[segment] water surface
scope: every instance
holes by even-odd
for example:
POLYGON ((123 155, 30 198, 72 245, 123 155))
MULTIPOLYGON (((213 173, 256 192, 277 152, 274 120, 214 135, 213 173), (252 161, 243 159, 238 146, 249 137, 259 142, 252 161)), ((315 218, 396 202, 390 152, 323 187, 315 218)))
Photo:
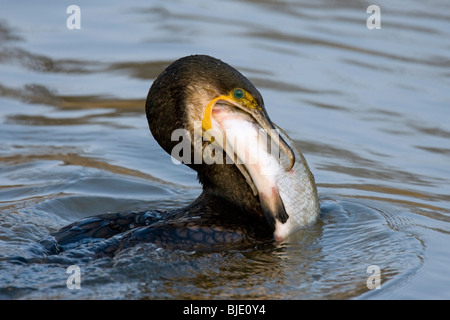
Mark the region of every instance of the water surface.
POLYGON ((0 299, 110 299, 248 299, 450 299, 450 121, 450 5, 445 1, 314 1, 154 1, 146 5, 132 0, 125 3, 77 1, 81 11, 81 29, 69 30, 66 25, 68 4, 60 1, 29 2, 26 6, 6 0, 0 6, 0 299), (126 251, 113 258, 92 259, 82 249, 55 256, 42 256, 38 242, 60 227, 87 216, 112 211, 170 209, 188 204, 202 192, 193 170, 175 165, 150 135, 144 113, 145 96, 153 80, 172 60, 194 53, 210 54, 227 62, 245 74, 261 91, 270 117, 292 137, 305 156, 315 176, 322 208, 321 220, 280 246, 269 245, 252 249, 208 253, 165 250, 149 243, 126 251), (368 30, 366 8, 372 3, 381 7, 381 30, 368 30), (68 265, 78 265, 82 273, 81 290, 69 290, 66 285, 68 265), (367 267, 374 265, 381 269, 381 289, 369 289, 367 267))

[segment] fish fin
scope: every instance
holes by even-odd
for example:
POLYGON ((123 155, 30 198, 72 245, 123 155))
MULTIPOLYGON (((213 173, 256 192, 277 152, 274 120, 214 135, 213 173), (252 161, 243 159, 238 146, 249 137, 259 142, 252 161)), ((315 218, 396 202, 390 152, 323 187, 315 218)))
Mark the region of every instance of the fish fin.
POLYGON ((262 193, 259 194, 261 207, 265 217, 267 221, 271 227, 275 228, 275 220, 277 220, 284 224, 288 220, 289 216, 286 211, 284 204, 278 192, 276 191, 269 195, 262 193))

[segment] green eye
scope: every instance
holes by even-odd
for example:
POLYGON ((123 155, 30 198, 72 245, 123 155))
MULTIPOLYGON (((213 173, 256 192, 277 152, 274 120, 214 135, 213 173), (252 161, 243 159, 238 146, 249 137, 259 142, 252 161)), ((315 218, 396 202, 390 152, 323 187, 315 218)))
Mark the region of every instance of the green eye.
POLYGON ((237 99, 242 99, 244 96, 244 92, 243 90, 238 88, 239 89, 235 89, 233 93, 233 96, 237 99))

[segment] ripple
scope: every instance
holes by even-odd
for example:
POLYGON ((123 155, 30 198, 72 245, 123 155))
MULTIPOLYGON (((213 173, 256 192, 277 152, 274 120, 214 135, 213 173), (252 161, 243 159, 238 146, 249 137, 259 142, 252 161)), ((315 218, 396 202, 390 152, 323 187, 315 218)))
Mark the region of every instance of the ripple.
POLYGON ((83 4, 83 29, 73 32, 66 29, 57 7, 40 3, 26 6, 11 2, 0 21, 0 107, 0 299, 121 299, 234 299, 413 298, 446 296, 450 281, 443 271, 448 269, 450 222, 448 161, 450 132, 447 127, 448 101, 448 2, 381 1, 382 30, 367 30, 367 2, 233 1, 217 10, 216 4, 194 1, 170 2, 157 0, 148 5, 133 1, 105 6, 83 4), (321 192, 322 218, 317 224, 298 233, 284 243, 243 250, 206 253, 164 250, 150 244, 128 249, 111 259, 92 259, 89 244, 50 258, 44 254, 38 242, 60 226, 89 215, 111 211, 156 208, 174 209, 189 203, 200 191, 192 171, 174 166, 148 133, 144 112, 145 97, 152 80, 175 58, 194 53, 209 53, 237 67, 260 88, 272 119, 294 136, 309 162, 321 192), (82 291, 67 289, 67 265, 78 264, 82 271, 82 291), (381 272, 381 290, 370 290, 366 285, 368 265, 379 265, 381 272))

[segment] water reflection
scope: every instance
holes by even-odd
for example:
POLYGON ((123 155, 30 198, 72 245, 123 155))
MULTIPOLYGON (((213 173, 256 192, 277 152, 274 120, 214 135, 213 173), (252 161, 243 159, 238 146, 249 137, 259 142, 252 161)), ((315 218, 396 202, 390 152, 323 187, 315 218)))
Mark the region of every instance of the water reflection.
MULTIPOLYGON (((152 244, 145 244, 123 251, 113 258, 88 261, 89 252, 82 248, 66 252, 58 256, 51 256, 40 261, 36 257, 32 260, 43 268, 48 264, 55 265, 64 265, 76 263, 90 272, 85 281, 87 288, 83 293, 83 297, 97 297, 99 289, 108 291, 112 288, 119 286, 122 298, 124 286, 129 289, 124 296, 128 298, 166 298, 189 299, 242 298, 250 299, 349 298, 367 292, 367 266, 379 263, 383 276, 383 281, 388 283, 406 268, 410 269, 412 263, 417 270, 423 261, 423 244, 414 237, 410 237, 406 242, 401 230, 409 222, 391 218, 388 230, 383 225, 383 219, 376 210, 368 211, 367 207, 345 201, 323 200, 323 219, 312 228, 304 230, 290 239, 288 243, 278 246, 271 245, 244 251, 235 251, 204 253, 164 250, 152 244), (413 256, 404 253, 409 252, 414 252, 413 256)), ((70 293, 62 291, 63 297, 70 293)), ((108 293, 107 297, 117 297, 108 293)))
POLYGON ((148 5, 131 1, 126 4, 80 4, 84 21, 79 33, 66 30, 64 12, 58 14, 58 4, 30 4, 28 8, 10 3, 0 14, 0 142, 0 298, 282 298, 446 298, 450 278, 441 271, 449 266, 450 200, 448 158, 450 148, 448 123, 448 72, 449 4, 445 2, 378 1, 382 11, 381 30, 371 32, 365 27, 367 1, 306 2, 302 1, 229 1, 227 5, 192 1, 177 2, 157 1, 148 5), (90 215, 112 211, 180 208, 194 200, 200 191, 194 172, 173 164, 148 133, 144 110, 145 97, 152 80, 174 59, 193 53, 209 53, 237 67, 261 90, 271 118, 289 134, 304 153, 317 179, 322 205, 322 219, 315 226, 300 233, 281 246, 269 246, 243 251, 204 253, 165 250, 149 245, 133 248, 111 259, 90 260, 87 248, 58 256, 44 257, 39 254, 38 240, 65 224, 90 215), (82 292, 69 292, 65 285, 67 264, 79 264, 85 273, 82 292), (368 290, 366 266, 374 264, 381 267, 382 290, 368 290))

